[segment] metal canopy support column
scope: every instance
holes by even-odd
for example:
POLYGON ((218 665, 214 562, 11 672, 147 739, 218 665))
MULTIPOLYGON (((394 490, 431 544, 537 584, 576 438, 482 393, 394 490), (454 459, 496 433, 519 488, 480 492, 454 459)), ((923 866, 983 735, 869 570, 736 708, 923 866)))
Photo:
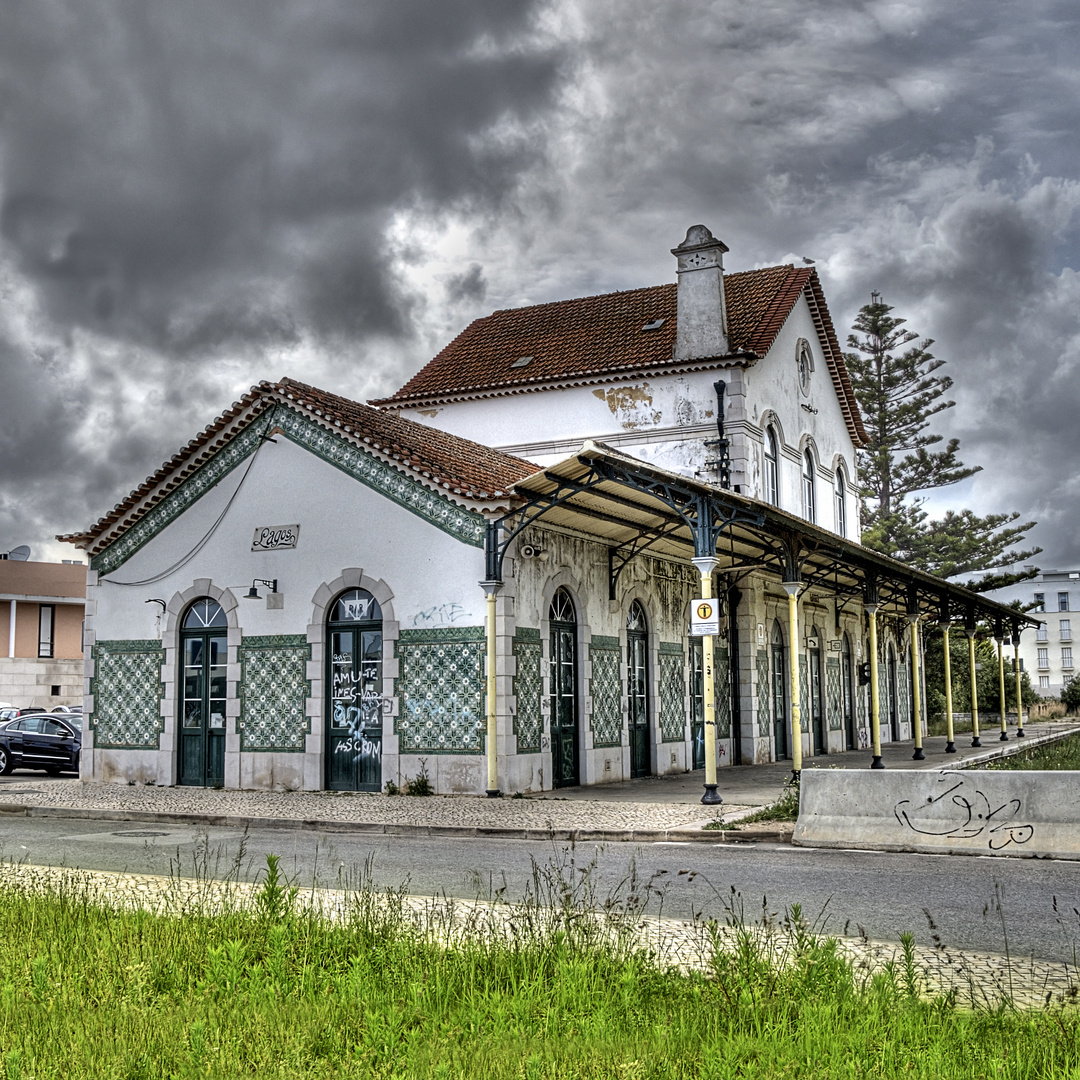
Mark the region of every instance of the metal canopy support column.
POLYGON ((913 726, 915 745, 913 760, 924 760, 922 729, 920 674, 919 635, 919 613, 915 611, 908 614, 908 621, 910 625, 910 643, 911 657, 913 726))
POLYGON ((485 593, 487 613, 486 624, 486 748, 487 782, 486 794, 490 798, 501 797, 498 785, 497 747, 497 660, 496 605, 497 594, 504 584, 500 581, 485 581, 480 583, 485 593))
POLYGON ((953 704, 951 674, 951 659, 949 637, 950 623, 946 612, 939 623, 943 633, 945 695, 946 701, 946 725, 947 743, 945 749, 945 754, 953 754, 957 752, 954 739, 953 704))
POLYGON ((880 733, 880 695, 878 657, 877 618, 878 605, 875 588, 872 592, 873 600, 864 606, 869 618, 870 658, 871 725, 872 745, 872 769, 881 769, 885 767, 882 761, 880 733))
MULTIPOLYGON (((723 802, 717 791, 717 749, 715 705, 714 639, 711 634, 702 637, 702 669, 705 757, 705 792, 700 801, 706 805, 716 805, 723 802)), ((701 599, 706 600, 713 598, 712 576, 719 561, 715 556, 695 556, 693 562, 701 576, 701 599)))
POLYGON ((971 745, 973 747, 981 747, 981 741, 979 727, 977 678, 975 641, 976 629, 971 616, 965 630, 968 640, 972 726, 973 739, 971 745))
POLYGON ((1003 648, 1004 638, 1003 626, 999 620, 995 628, 995 639, 997 647, 999 686, 1000 718, 1000 732, 999 741, 1008 741, 1005 688, 1003 648))
POLYGON ((797 598, 801 587, 801 582, 796 580, 782 582, 782 586, 787 594, 788 602, 790 653, 790 680, 793 778, 798 780, 801 774, 802 764, 802 736, 798 650, 799 627, 797 598))
POLYGON ((1017 738, 1025 737, 1023 722, 1022 687, 1020 658, 1019 650, 1021 627, 1019 623, 1014 623, 1012 629, 1012 642, 1014 650, 1014 662, 1015 686, 1017 709, 1017 738))

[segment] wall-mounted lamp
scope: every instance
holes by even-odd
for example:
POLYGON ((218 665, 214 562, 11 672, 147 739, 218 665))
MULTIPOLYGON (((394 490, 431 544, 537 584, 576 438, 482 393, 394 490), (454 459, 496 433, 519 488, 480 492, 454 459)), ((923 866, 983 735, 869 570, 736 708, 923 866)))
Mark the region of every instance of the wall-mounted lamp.
POLYGON ((161 613, 163 616, 167 609, 167 604, 163 599, 157 598, 151 598, 144 601, 145 604, 155 603, 160 605, 161 609, 161 613))
POLYGON ((267 586, 273 594, 278 592, 278 579, 256 579, 253 580, 250 590, 242 598, 256 600, 261 599, 257 586, 261 584, 267 586))

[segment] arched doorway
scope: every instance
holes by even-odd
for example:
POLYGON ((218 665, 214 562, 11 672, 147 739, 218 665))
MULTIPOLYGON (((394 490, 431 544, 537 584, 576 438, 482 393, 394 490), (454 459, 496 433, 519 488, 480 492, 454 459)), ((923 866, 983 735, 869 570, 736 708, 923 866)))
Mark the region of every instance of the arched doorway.
POLYGON ((327 630, 327 668, 326 785, 329 790, 362 791, 380 791, 382 786, 382 719, 383 655, 382 614, 379 604, 368 591, 356 588, 343 593, 331 607, 327 630))
POLYGON ((887 703, 890 738, 894 742, 899 741, 899 719, 898 700, 897 659, 895 649, 890 641, 887 653, 887 703))
POLYGON ((810 725, 813 741, 813 751, 815 755, 828 753, 825 729, 824 684, 822 668, 821 638, 817 627, 812 627, 807 650, 808 670, 808 696, 810 712, 810 725))
POLYGON ((650 769, 649 738, 649 690, 647 651, 647 624, 644 610, 640 602, 634 600, 630 607, 627 618, 627 692, 629 707, 630 776, 634 778, 649 775, 650 769))
POLYGON ((192 602, 181 621, 180 650, 183 660, 178 781, 181 785, 221 787, 224 783, 227 681, 227 619, 221 606, 213 599, 205 597, 192 602))
POLYGON ((787 702, 787 662, 782 629, 778 620, 773 625, 770 654, 775 752, 777 761, 791 756, 787 702))
POLYGON ((577 664, 576 638, 577 634, 577 619, 573 601, 565 589, 559 588, 552 599, 549 610, 549 639, 551 742, 552 752, 552 779, 554 788, 577 785, 579 781, 578 739, 577 664))
POLYGON ((845 633, 842 638, 841 667, 841 677, 843 722, 845 734, 845 746, 847 750, 856 749, 855 705, 852 655, 850 637, 845 633))

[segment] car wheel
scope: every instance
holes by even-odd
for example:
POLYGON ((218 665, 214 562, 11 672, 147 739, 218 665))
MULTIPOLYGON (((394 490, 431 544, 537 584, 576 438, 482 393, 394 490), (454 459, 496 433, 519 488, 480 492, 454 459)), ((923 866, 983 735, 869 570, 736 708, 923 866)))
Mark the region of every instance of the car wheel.
POLYGON ((0 746, 0 775, 6 775, 12 771, 12 763, 9 750, 5 747, 0 746))

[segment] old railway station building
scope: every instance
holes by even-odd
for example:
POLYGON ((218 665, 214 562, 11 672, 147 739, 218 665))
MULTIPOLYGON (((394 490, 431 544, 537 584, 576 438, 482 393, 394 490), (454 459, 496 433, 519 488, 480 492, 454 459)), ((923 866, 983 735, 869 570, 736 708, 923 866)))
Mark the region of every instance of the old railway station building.
POLYGON ((789 265, 725 274, 724 244, 696 225, 676 249, 676 283, 493 313, 475 321, 394 395, 367 405, 288 379, 260 383, 87 531, 61 537, 88 552, 85 778, 102 781, 260 788, 379 790, 425 769, 439 793, 525 792, 691 770, 791 759, 793 768, 826 755, 875 752, 877 742, 912 738, 921 625, 941 622, 1018 636, 1025 619, 1005 607, 860 548, 854 458, 865 434, 817 273, 789 265), (711 622, 691 624, 702 597, 712 597, 711 622))

